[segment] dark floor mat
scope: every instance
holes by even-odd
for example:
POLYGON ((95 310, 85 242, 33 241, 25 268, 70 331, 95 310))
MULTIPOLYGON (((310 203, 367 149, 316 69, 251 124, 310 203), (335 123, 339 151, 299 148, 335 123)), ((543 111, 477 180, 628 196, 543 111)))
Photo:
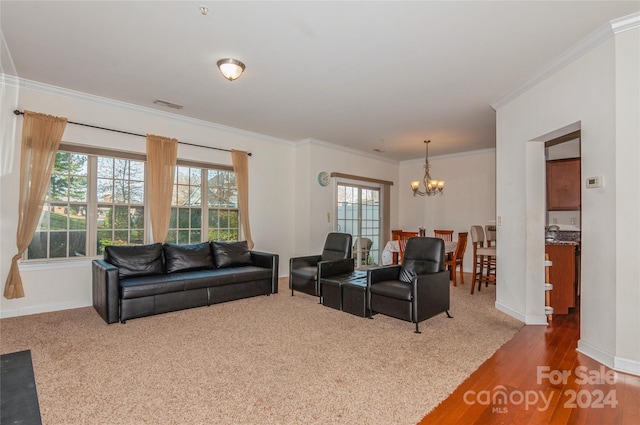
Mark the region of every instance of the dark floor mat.
POLYGON ((0 424, 41 425, 41 419, 30 350, 0 355, 0 424))

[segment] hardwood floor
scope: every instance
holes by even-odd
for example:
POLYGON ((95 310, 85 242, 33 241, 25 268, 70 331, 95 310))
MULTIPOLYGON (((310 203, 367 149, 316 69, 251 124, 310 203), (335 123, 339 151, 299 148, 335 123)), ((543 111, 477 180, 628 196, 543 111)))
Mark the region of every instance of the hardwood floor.
POLYGON ((640 424, 640 377, 613 371, 590 358, 576 351, 579 334, 579 313, 575 307, 566 315, 555 315, 550 326, 525 326, 475 372, 449 397, 422 420, 419 424, 521 424, 525 425, 552 424, 556 425, 573 424, 603 425, 618 424, 640 424))

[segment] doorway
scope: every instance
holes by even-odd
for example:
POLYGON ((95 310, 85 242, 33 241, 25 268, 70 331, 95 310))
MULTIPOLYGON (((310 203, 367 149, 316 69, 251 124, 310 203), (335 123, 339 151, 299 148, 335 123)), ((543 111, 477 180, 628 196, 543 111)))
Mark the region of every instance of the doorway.
POLYGON ((354 249, 353 253, 357 268, 362 268, 379 264, 380 252, 380 231, 381 227, 380 216, 380 188, 355 184, 338 182, 336 198, 337 200, 336 227, 338 231, 351 234, 354 242, 354 249))
POLYGON ((546 178, 546 200, 545 251, 554 265, 550 267, 550 280, 554 285, 554 289, 550 292, 554 314, 568 314, 569 310, 579 307, 580 292, 581 208, 581 129, 545 142, 546 178))

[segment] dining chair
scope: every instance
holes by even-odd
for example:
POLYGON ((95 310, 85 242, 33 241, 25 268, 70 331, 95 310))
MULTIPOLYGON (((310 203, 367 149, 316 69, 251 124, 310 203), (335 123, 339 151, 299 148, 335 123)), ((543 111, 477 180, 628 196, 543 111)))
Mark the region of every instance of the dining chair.
POLYGON ((369 261, 368 263, 371 248, 372 248, 373 241, 368 238, 361 237, 357 238, 353 246, 352 255, 353 259, 356 261, 359 254, 360 256, 360 265, 368 265, 369 261))
POLYGON ((471 294, 474 294, 476 280, 478 283, 478 290, 480 291, 483 282, 487 287, 489 283, 496 284, 496 246, 490 247, 484 246, 485 238, 483 227, 478 225, 473 225, 470 230, 474 252, 474 261, 471 290, 471 294))
POLYGON ((443 240, 447 241, 451 241, 453 240, 453 236, 454 230, 440 230, 436 229, 435 231, 434 229, 434 237, 443 239, 443 240))
POLYGON ((460 276, 461 284, 464 284, 463 265, 463 260, 468 238, 468 232, 458 232, 458 238, 455 252, 445 260, 445 264, 450 270, 454 286, 457 286, 456 269, 458 265, 460 268, 460 276))
POLYGON ((399 249, 397 261, 395 264, 401 264, 404 257, 404 253, 405 249, 408 239, 415 237, 418 237, 418 232, 408 232, 400 230, 392 230, 392 239, 398 241, 399 249))

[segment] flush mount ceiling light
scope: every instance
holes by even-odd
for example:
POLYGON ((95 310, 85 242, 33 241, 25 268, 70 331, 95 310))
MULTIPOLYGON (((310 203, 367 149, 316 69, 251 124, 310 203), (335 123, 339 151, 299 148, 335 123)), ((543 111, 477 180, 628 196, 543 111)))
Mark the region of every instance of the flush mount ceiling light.
POLYGON ((420 181, 416 180, 411 182, 411 187, 413 191, 413 196, 419 195, 424 196, 426 195, 431 196, 438 194, 442 194, 444 189, 445 181, 441 180, 435 180, 431 178, 429 170, 430 166, 428 160, 428 144, 431 142, 425 140, 426 147, 425 166, 424 164, 425 173, 423 179, 423 183, 425 188, 424 192, 419 190, 420 181))
POLYGON ((222 75, 230 81, 237 79, 241 75, 245 68, 245 65, 241 62, 235 59, 229 58, 218 60, 217 65, 222 75))

